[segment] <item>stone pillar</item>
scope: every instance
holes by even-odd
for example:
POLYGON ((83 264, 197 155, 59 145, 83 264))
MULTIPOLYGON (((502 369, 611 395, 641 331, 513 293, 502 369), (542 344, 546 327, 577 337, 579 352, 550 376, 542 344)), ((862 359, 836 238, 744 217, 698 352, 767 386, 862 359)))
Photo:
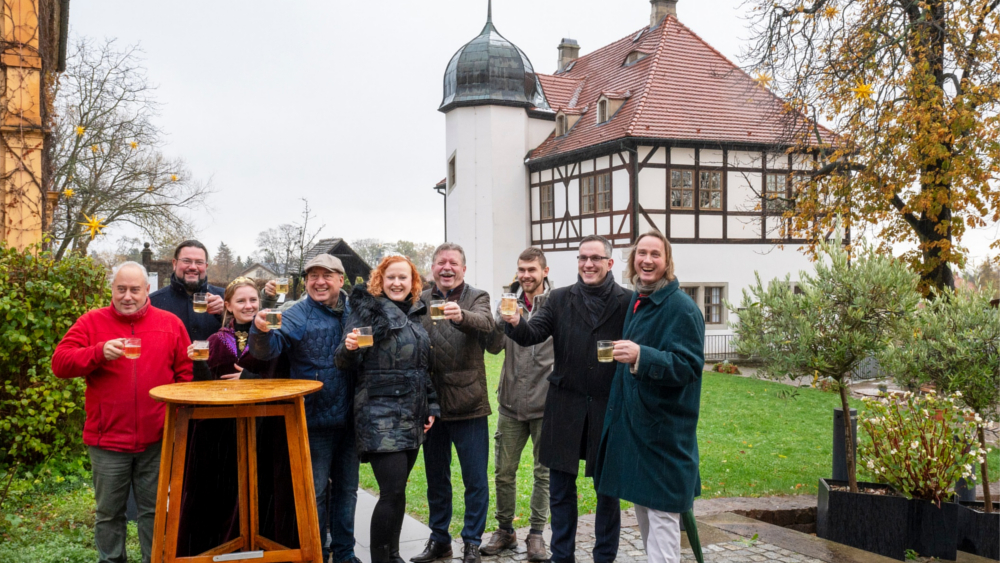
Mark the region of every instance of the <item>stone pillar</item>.
POLYGON ((650 0, 652 7, 651 13, 650 26, 654 27, 660 23, 666 16, 670 15, 676 17, 677 15, 677 11, 676 7, 678 0, 650 0))
POLYGON ((576 40, 564 37, 558 47, 559 58, 557 67, 559 71, 563 71, 572 61, 578 59, 580 48, 576 40))

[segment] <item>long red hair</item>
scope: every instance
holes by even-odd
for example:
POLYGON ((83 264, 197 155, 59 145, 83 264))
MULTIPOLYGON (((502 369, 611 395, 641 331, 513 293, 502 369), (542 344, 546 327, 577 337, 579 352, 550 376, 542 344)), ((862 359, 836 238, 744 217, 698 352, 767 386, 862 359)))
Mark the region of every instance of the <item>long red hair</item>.
POLYGON ((368 285, 368 290, 370 294, 377 297, 383 295, 384 276, 388 267, 395 263, 404 262, 409 265, 411 274, 411 300, 415 306, 419 301, 423 286, 422 278, 414 265, 407 257, 400 255, 392 255, 384 257, 380 264, 371 273, 368 285))

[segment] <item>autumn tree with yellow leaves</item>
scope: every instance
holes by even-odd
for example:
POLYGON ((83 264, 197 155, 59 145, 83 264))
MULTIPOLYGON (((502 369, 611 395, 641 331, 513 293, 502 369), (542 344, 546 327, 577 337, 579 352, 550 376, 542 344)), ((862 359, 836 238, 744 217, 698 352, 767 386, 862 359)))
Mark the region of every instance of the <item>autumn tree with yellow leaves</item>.
POLYGON ((150 240, 157 240, 163 232, 190 231, 186 212, 200 208, 209 192, 208 185, 193 179, 181 159, 172 159, 161 154, 164 132, 153 122, 159 107, 154 97, 155 89, 147 80, 140 53, 135 47, 120 48, 114 39, 96 43, 84 38, 76 41, 69 55, 66 70, 59 78, 54 92, 56 112, 51 156, 52 188, 59 196, 52 226, 53 255, 58 261, 68 252, 86 254, 91 241, 107 229, 131 225, 150 240))
MULTIPOLYGON (((743 55, 751 73, 766 80, 771 90, 784 100, 790 150, 810 150, 819 155, 814 171, 796 184, 788 216, 794 235, 817 241, 830 231, 838 216, 853 230, 871 229, 884 244, 913 243, 916 248, 904 256, 921 278, 922 290, 955 286, 951 267, 963 267, 965 250, 959 245, 965 231, 1000 221, 1000 115, 1000 0, 813 0, 749 0, 753 41, 743 55), (829 142, 819 126, 805 122, 833 124, 837 140, 829 142)), ((1000 252, 1000 240, 990 247, 1000 252)))

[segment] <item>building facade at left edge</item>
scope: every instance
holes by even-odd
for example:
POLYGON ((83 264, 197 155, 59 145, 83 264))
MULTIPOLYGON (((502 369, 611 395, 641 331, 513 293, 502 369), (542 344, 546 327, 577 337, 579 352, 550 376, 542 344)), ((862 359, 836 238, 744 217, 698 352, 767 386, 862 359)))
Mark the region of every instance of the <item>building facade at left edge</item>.
POLYGON ((69 0, 24 0, 0 3, 0 77, 4 81, 0 93, 0 136, 3 142, 0 163, 0 240, 19 250, 41 241, 52 220, 53 211, 59 195, 49 189, 51 182, 49 155, 53 101, 50 97, 57 74, 65 69, 69 8, 69 0))

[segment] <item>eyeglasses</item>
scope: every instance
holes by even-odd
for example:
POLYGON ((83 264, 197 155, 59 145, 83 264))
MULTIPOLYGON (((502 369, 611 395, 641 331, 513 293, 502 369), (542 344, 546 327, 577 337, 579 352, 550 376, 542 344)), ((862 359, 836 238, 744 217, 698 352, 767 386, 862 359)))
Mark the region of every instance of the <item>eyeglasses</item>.
POLYGON ((595 264, 597 264, 604 260, 608 260, 610 257, 602 256, 585 256, 579 255, 581 256, 577 256, 577 259, 580 264, 584 264, 588 262, 592 262, 595 264))
POLYGON ((198 267, 205 267, 207 264, 207 262, 203 260, 194 260, 185 258, 178 261, 185 266, 189 266, 194 265, 198 267))

